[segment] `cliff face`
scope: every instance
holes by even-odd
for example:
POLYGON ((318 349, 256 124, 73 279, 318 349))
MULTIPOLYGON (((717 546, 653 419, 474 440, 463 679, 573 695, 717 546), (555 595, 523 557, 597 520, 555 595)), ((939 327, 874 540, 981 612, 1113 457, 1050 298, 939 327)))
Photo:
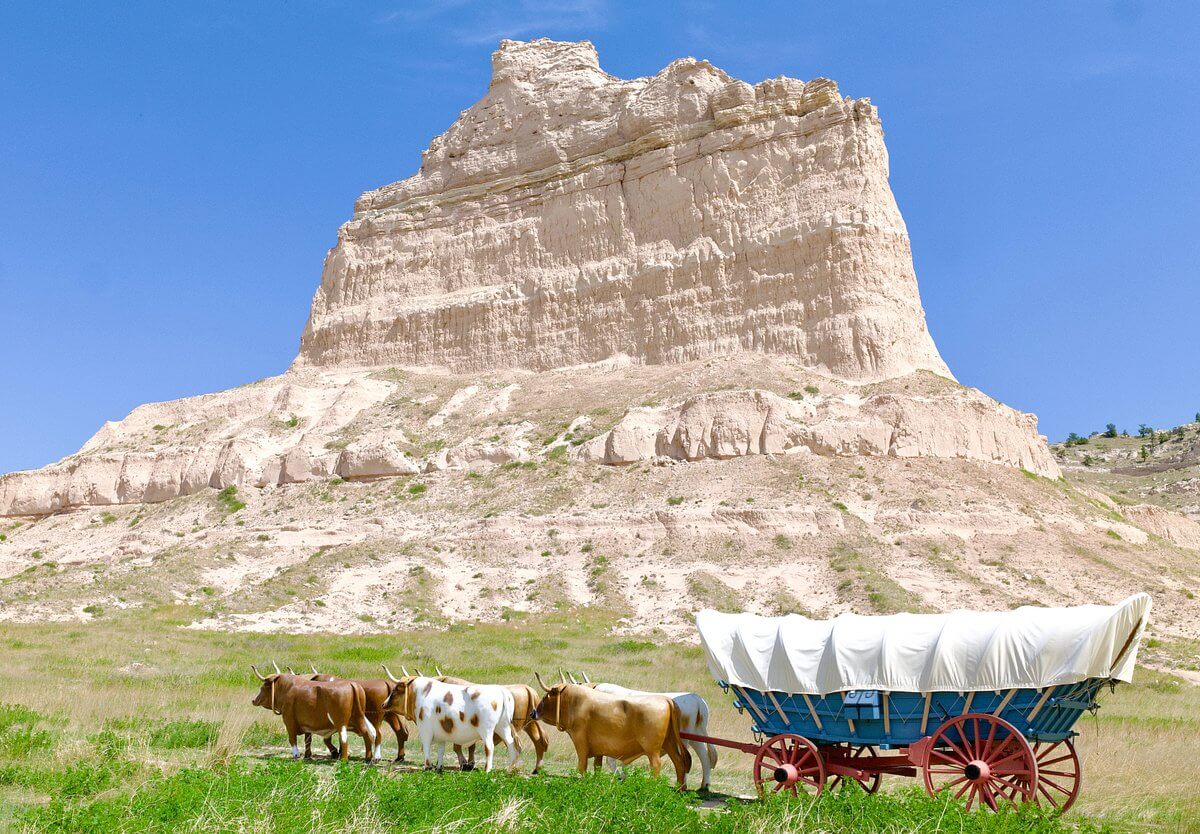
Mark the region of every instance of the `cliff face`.
POLYGON ((624 81, 602 72, 592 44, 502 41, 488 93, 426 150, 418 175, 363 195, 328 258, 296 364, 441 366, 457 373, 516 367, 541 370, 625 356, 646 363, 673 363, 744 350, 787 355, 807 367, 848 380, 879 380, 923 369, 950 376, 926 329, 904 224, 889 188, 887 155, 877 113, 868 101, 841 98, 833 81, 778 78, 751 87, 703 61, 678 60, 653 77, 624 81))

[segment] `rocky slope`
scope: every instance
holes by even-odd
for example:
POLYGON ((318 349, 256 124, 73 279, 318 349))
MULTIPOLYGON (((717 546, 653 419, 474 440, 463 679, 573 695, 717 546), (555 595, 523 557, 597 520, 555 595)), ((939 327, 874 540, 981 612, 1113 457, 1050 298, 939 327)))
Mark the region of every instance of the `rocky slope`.
POLYGON ((777 79, 751 87, 702 61, 678 60, 654 77, 624 81, 602 72, 591 44, 501 43, 489 92, 431 145, 416 176, 363 195, 330 252, 296 361, 285 374, 225 392, 139 407, 121 422, 106 424, 78 453, 44 469, 0 476, 0 609, 0 619, 79 617, 167 601, 203 604, 203 628, 367 630, 462 618, 513 617, 560 606, 603 605, 626 612, 630 628, 677 628, 699 604, 822 612, 1116 599, 1135 589, 1157 591, 1164 628, 1195 633, 1196 553, 1175 515, 1121 514, 1106 495, 1066 484, 1033 419, 953 381, 926 330, 905 229, 887 182, 887 158, 877 113, 868 101, 842 98, 833 82, 777 79))

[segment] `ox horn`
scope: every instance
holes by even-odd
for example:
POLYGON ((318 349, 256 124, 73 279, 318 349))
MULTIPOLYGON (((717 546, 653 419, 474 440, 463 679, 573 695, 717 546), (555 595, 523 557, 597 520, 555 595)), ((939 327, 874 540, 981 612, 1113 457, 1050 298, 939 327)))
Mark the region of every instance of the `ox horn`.
MULTIPOLYGON (((389 668, 385 664, 381 664, 382 667, 390 680, 394 683, 399 683, 400 679, 396 678, 391 672, 389 668)), ((405 670, 405 674, 407 677, 407 673, 405 670)), ((403 668, 402 666, 402 671, 404 671, 403 668)))
POLYGON ((251 664, 251 668, 259 680, 265 682, 267 679, 267 677, 263 676, 257 669, 256 665, 251 664))
POLYGON ((310 662, 310 668, 313 674, 315 675, 320 674, 314 664, 310 662))
POLYGON ((542 689, 544 693, 548 693, 549 690, 544 683, 541 678, 539 673, 535 671, 535 677, 539 685, 542 689))
POLYGON ((567 682, 566 677, 562 669, 560 667, 560 682, 564 684, 568 683, 567 682))
POLYGON ((405 666, 402 664, 401 668, 402 670, 402 674, 406 676, 410 676, 405 666))
POLYGON ((289 674, 296 675, 294 668, 289 665, 289 666, 286 667, 288 671, 289 674))
POLYGON ((440 677, 444 675, 444 674, 438 665, 435 664, 435 668, 436 674, 440 677))
POLYGON ((570 680, 572 684, 578 685, 579 682, 575 677, 573 673, 568 673, 570 680))
POLYGON ((591 682, 590 678, 585 671, 581 670, 581 675, 585 684, 590 684, 591 682))
POLYGON ((275 670, 276 674, 282 674, 282 672, 279 667, 277 663, 275 663, 272 659, 272 664, 275 670))

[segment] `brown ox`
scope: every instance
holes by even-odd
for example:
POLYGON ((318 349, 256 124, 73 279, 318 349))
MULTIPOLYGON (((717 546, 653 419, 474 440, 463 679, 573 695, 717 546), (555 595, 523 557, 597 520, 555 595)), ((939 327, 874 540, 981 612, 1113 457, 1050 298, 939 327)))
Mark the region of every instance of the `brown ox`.
POLYGON ((340 756, 343 761, 350 757, 346 731, 351 730, 362 736, 365 746, 365 761, 371 762, 376 733, 365 713, 365 694, 361 685, 348 681, 313 681, 300 676, 277 674, 263 676, 252 666, 254 672, 261 682, 259 693, 252 701, 253 705, 266 708, 281 716, 287 730, 294 758, 299 758, 298 735, 312 733, 327 739, 336 732, 340 738, 340 756))
POLYGON ((678 789, 685 789, 686 774, 691 769, 691 757, 680 735, 680 710, 674 702, 663 696, 628 698, 603 693, 587 687, 571 684, 558 684, 548 689, 537 676, 545 694, 536 708, 534 718, 555 724, 556 729, 569 733, 577 754, 579 773, 585 774, 591 757, 608 757, 627 764, 644 755, 648 758, 652 774, 657 778, 661 765, 661 755, 665 753, 675 767, 678 789))
MULTIPOLYGON (((398 750, 395 762, 405 761, 405 745, 408 738, 408 730, 396 712, 385 710, 383 705, 391 694, 395 684, 385 679, 350 679, 363 688, 366 700, 365 709, 366 715, 376 732, 376 741, 375 756, 376 762, 382 758, 382 727, 385 722, 392 728, 397 740, 398 750)), ((311 680, 337 680, 332 676, 319 674, 315 667, 310 665, 313 672, 311 680)))
MULTIPOLYGON (((514 697, 514 713, 511 726, 514 736, 524 731, 533 743, 536 753, 536 759, 533 774, 539 773, 544 756, 548 748, 548 737, 544 730, 533 716, 538 700, 537 694, 533 688, 524 684, 505 685, 514 697)), ((471 771, 474 767, 475 745, 470 746, 465 757, 460 745, 454 745, 454 750, 462 769, 471 771)), ((435 680, 444 683, 467 686, 472 685, 476 682, 444 674, 440 669, 435 667, 438 674, 435 680)), ((407 678, 396 678, 385 664, 383 668, 391 681, 395 684, 412 677, 407 675, 407 669, 401 668, 407 678)))

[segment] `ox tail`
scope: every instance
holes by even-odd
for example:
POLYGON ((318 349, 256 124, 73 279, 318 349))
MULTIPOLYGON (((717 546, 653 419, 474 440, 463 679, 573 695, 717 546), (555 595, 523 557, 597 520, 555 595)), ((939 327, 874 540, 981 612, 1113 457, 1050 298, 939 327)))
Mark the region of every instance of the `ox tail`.
POLYGON ((535 709, 539 701, 538 695, 532 687, 527 685, 523 685, 527 705, 524 710, 519 710, 515 707, 514 722, 523 726, 534 720, 532 716, 535 709))
POLYGON ((374 746, 376 733, 373 725, 368 719, 366 709, 366 701, 365 692, 360 684, 352 683, 353 695, 351 708, 350 725, 358 729, 374 746))
POLYGON ((670 709, 668 729, 664 745, 665 749, 675 748, 683 764, 683 772, 690 772, 692 768, 692 759, 688 748, 681 736, 681 712, 678 705, 671 699, 667 699, 670 709))

